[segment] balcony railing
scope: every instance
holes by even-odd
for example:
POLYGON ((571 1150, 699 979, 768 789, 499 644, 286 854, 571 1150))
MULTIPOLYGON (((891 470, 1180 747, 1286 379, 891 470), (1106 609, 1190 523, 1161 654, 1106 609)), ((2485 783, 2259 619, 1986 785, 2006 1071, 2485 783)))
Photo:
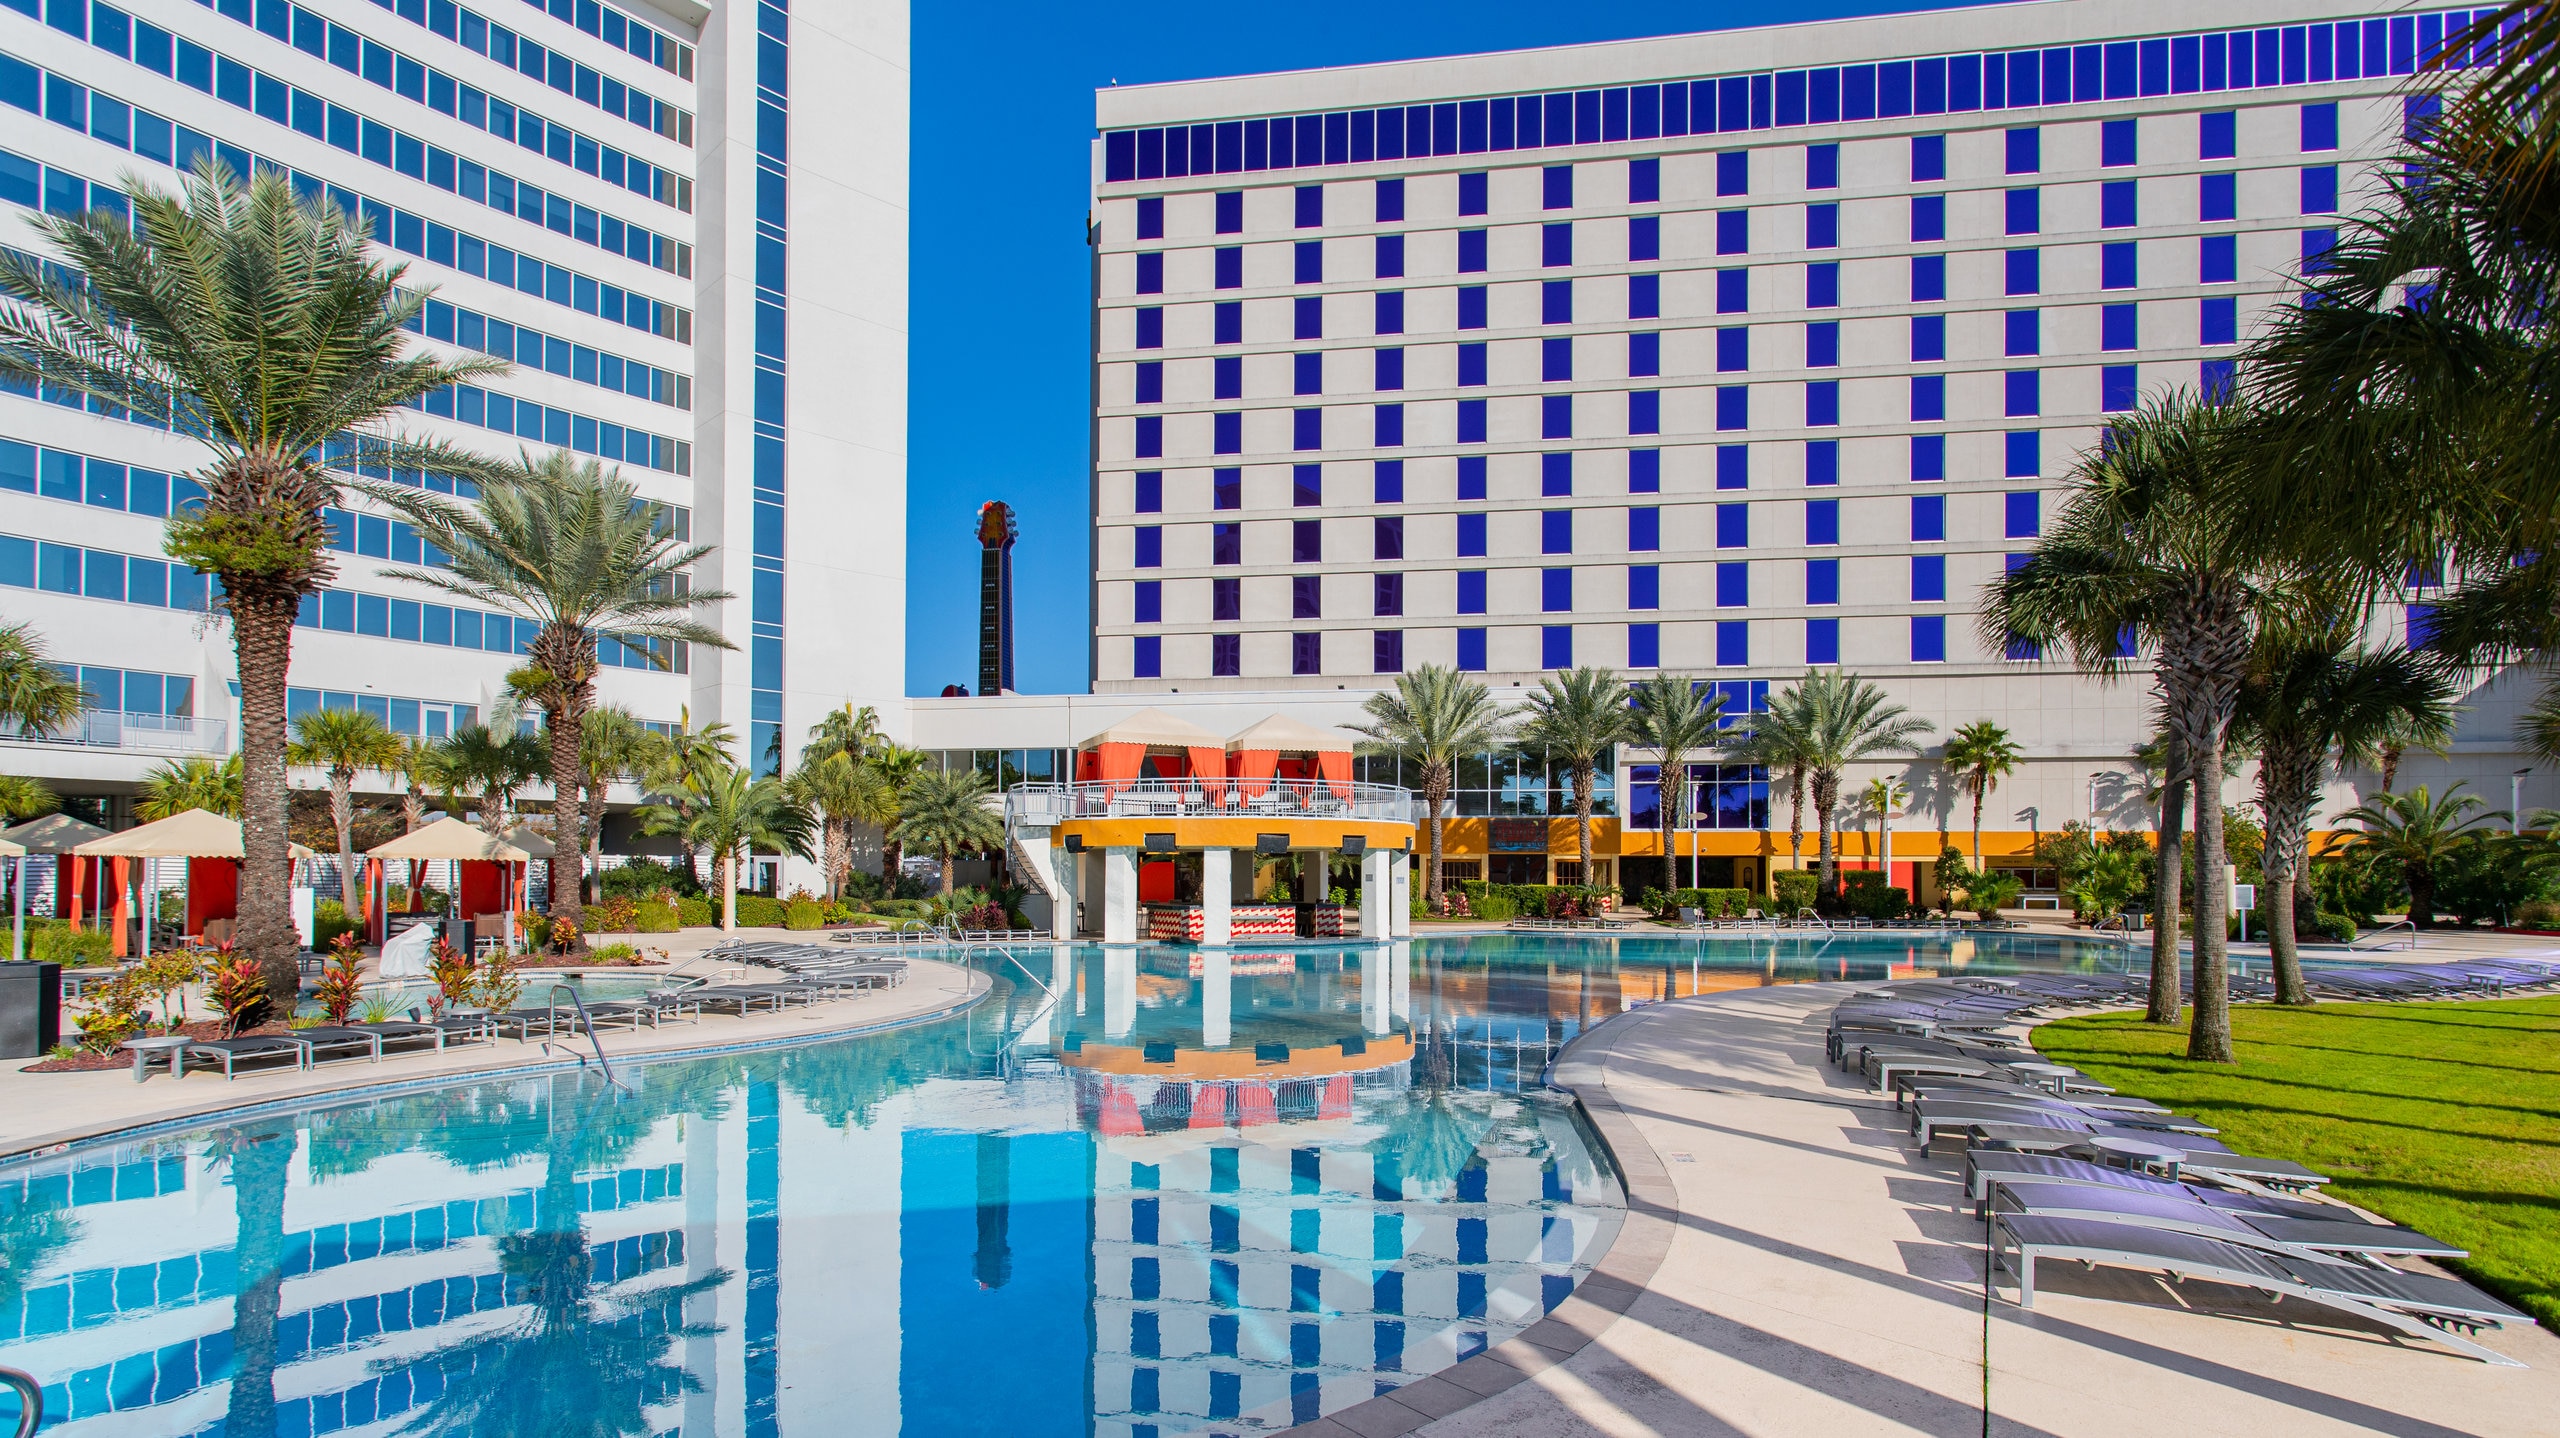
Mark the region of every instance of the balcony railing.
POLYGON ((1220 778, 1203 780, 1181 779, 1108 780, 1017 785, 1004 794, 1007 823, 1014 827, 1046 828, 1073 818, 1207 818, 1326 819, 1397 823, 1417 823, 1417 805, 1413 792, 1397 786, 1321 780, 1220 778))
POLYGON ((0 732, 0 739, 21 742, 63 744, 159 753, 220 755, 229 752, 229 726, 224 720, 88 709, 56 730, 33 734, 13 727, 0 732))

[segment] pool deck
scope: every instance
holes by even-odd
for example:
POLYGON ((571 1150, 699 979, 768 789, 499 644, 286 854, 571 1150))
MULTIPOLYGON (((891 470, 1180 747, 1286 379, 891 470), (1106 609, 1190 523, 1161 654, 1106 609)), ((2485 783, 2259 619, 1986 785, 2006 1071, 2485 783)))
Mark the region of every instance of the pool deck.
POLYGON ((2215 1434, 2549 1435, 2560 1406, 2560 1339, 2539 1327, 2481 1334, 2480 1342, 2531 1366, 2502 1369, 2238 1290, 2056 1263, 2040 1270, 2036 1309, 2016 1308, 2008 1282, 1986 1305, 1982 1223, 1957 1209, 1961 1167, 1953 1147, 1914 1152, 1899 1110, 1823 1060, 1824 1014, 1850 987, 1824 984, 1737 991, 1645 1007, 1596 1029, 1558 1060, 1556 1082, 1576 1090, 1625 1169, 1631 1213, 1615 1246, 1573 1298, 1519 1338, 1429 1378, 1291 1431, 1302 1438, 1750 1434, 2117 1435, 2165 1425, 2215 1434))
MULTIPOLYGON (((226 1081, 217 1070, 193 1070, 173 1081, 161 1062, 146 1082, 135 1083, 129 1068, 90 1073, 28 1074, 15 1062, 0 1064, 0 1157, 39 1153, 79 1140, 237 1108, 312 1097, 361 1097, 366 1090, 503 1073, 575 1067, 594 1052, 584 1035, 549 1042, 502 1039, 441 1052, 399 1054, 374 1063, 357 1060, 324 1064, 308 1071, 265 1070, 226 1081)), ((777 1013, 737 1017, 709 1015, 652 1029, 603 1031, 605 1056, 616 1061, 806 1042, 936 1019, 968 1008, 991 990, 989 978, 965 967, 909 953, 907 978, 897 988, 861 993, 777 1013)))

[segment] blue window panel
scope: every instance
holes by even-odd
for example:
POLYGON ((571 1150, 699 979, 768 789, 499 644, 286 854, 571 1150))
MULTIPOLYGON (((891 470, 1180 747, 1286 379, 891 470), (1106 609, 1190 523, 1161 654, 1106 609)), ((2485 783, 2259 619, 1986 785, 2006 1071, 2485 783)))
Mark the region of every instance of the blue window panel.
POLYGON ((1161 526, 1150 525, 1134 527, 1134 568, 1154 568, 1162 566, 1162 546, 1163 530, 1161 526))
POLYGON ((1716 194, 1720 197, 1748 195, 1749 191, 1749 152, 1740 150, 1718 152, 1716 159, 1716 194))
POLYGON ((1628 512, 1628 547, 1630 551, 1648 552, 1660 550, 1661 510, 1655 507, 1631 507, 1628 512))
POLYGON ((1541 437, 1551 439, 1573 437, 1573 396, 1569 394, 1541 395, 1541 437))
POLYGON ((1748 464, 1749 448, 1748 444, 1723 444, 1715 448, 1715 467, 1716 487, 1720 490, 1736 490, 1748 488, 1748 464))
POLYGON ((1749 387, 1741 385, 1719 386, 1715 392, 1715 415, 1716 429, 1720 432, 1749 429, 1749 387))
POLYGON ((1157 415, 1148 415, 1135 418, 1133 456, 1140 458, 1154 458, 1163 456, 1164 418, 1157 415))
POLYGON ((2337 101, 2303 104, 2300 114, 2300 148, 2305 152, 2333 151, 2339 148, 2339 106, 2337 101))
POLYGON ((1749 253, 1749 212, 1745 210, 1727 210, 1716 213, 1716 253, 1720 255, 1739 255, 1749 253))
POLYGON ((2199 218, 2204 221, 2229 221, 2237 218, 2237 173, 2225 172, 2199 175, 2199 218))
MULTIPOLYGON (((1573 666, 1573 628, 1569 625, 1550 625, 1541 627, 1541 667, 1547 669, 1565 669, 1573 666)), ((1481 1275, 1462 1275, 1462 1288, 1464 1277, 1473 1276, 1481 1280, 1481 1275)))
POLYGON ((2138 283, 2138 247, 2132 240, 2101 245, 2101 272, 2102 288, 2112 290, 2136 288, 2138 283))
POLYGON ((1813 144, 1807 147, 1807 190, 1837 189, 1840 183, 1840 146, 1836 143, 1813 144))
POLYGON ((1628 335, 1628 372, 1631 377, 1651 377, 1660 375, 1660 334, 1655 332, 1639 332, 1628 335))
POLYGON ((1629 452, 1629 493, 1659 493, 1661 486, 1661 452, 1656 449, 1640 449, 1629 452))
POLYGON ((2038 431, 2009 432, 2005 437, 2004 450, 2004 477, 2035 477, 2041 474, 2041 437, 2038 431))
POLYGON ((1654 203, 1660 200, 1660 159, 1648 157, 1633 159, 1629 162, 1629 203, 1654 203))
POLYGON ((2300 213, 2311 215, 2337 213, 2339 206, 2339 175, 2338 166, 2306 166, 2300 172, 2300 213))
POLYGON ((1836 559, 1815 559, 1806 561, 1805 574, 1805 602, 1810 605, 1836 605, 1841 602, 1840 561, 1836 559))
POLYGON ((2339 231, 2334 228, 2313 228, 2302 231, 2300 250, 2302 272, 2306 274, 2328 273, 2333 267, 2328 254, 2337 247, 2339 231))
POLYGON ((1295 187, 1294 196, 1294 222, 1296 228, 1321 228, 1324 224, 1324 187, 1320 184, 1295 187))
POLYGON ((1944 241, 1946 234, 1946 195, 1933 193, 1912 196, 1910 208, 1910 239, 1914 242, 1944 241))
POLYGON ((1460 557, 1482 557, 1486 555, 1487 516, 1480 512, 1462 513, 1457 516, 1457 551, 1460 557))
POLYGON ((1911 648, 1911 662, 1920 663, 1944 662, 1946 658, 1946 616, 1933 614, 1913 616, 1910 622, 1911 648))
POLYGON ((2138 194, 2136 182, 2128 180, 2107 182, 2101 186, 2101 222, 2103 228, 2129 228, 2138 224, 2138 194))
POLYGON ((1299 520, 1291 522, 1292 540, 1292 563, 1321 563, 1323 558, 1322 525, 1321 520, 1299 520))
POLYGON ((1810 545, 1836 545, 1840 543, 1839 515, 1840 503, 1837 499, 1807 500, 1805 506, 1805 544, 1810 545))
POLYGON ((1161 361, 1140 363, 1134 367, 1135 402, 1141 404, 1163 403, 1163 365, 1161 361))
POLYGON ((1655 565, 1633 565, 1628 568, 1628 607, 1633 610, 1654 610, 1660 608, 1660 568, 1655 565))
POLYGON ((1805 660, 1808 665, 1834 665, 1840 663, 1839 633, 1840 621, 1835 618, 1812 618, 1805 621, 1805 660))
POLYGON ((2232 360, 2205 360, 2200 363, 2199 389, 2208 400, 2218 401, 2229 398, 2236 383, 2237 362, 2232 360))
POLYGON ((2199 115, 2199 139, 2198 158, 2206 160, 2236 158, 2236 111, 2210 111, 2199 115))
POLYGON ((127 467, 105 460, 92 459, 86 464, 85 500, 89 505, 120 510, 126 508, 127 490, 127 467))
POLYGON ((1628 435, 1633 436, 1651 436, 1661 433, 1660 402, 1661 397, 1659 391, 1631 391, 1628 396, 1628 435))
POLYGON ((1381 348, 1374 352, 1373 376, 1375 388, 1382 391, 1396 391, 1405 388, 1405 351, 1401 348, 1381 348))
POLYGON ((1463 387, 1481 386, 1487 383, 1487 345, 1482 342, 1460 344, 1457 348, 1458 384, 1463 387))
POLYGON ((2123 413, 2138 409, 2140 396, 2138 365, 2107 365, 2101 369, 2101 410, 2107 413, 2123 413))
POLYGON ((1136 293, 1142 295, 1154 295, 1164 293, 1164 255, 1160 252, 1141 252, 1136 257, 1136 293))
MULTIPOLYGON (((1161 678, 1162 637, 1154 635, 1144 635, 1133 638, 1133 677, 1148 678, 1161 678)), ((1156 1375, 1154 1370, 1140 1370, 1146 1379, 1152 1380, 1156 1375)), ((1152 1395, 1147 1395, 1146 1407, 1152 1409, 1155 1401, 1152 1395)))
POLYGON ((126 598, 127 565, 123 555, 109 551, 87 550, 80 593, 87 597, 120 601, 126 598))
POLYGON ((1944 421, 1946 414, 1946 377, 1941 374, 1921 374, 1910 377, 1910 418, 1916 422, 1944 421))
POLYGON ((2101 137, 2102 165, 2106 167, 2130 166, 2138 163, 2138 141, 2136 121, 2130 118, 2103 121, 2101 137))
POLYGON ((1568 209, 1574 206, 1573 189, 1574 168, 1570 164, 1545 167, 1542 174, 1542 207, 1549 210, 1568 209))
POLYGON ((1486 668, 1486 630, 1482 628, 1462 628, 1457 631, 1457 668, 1463 672, 1483 672, 1486 668))
POLYGON ((2004 212, 2006 233, 2010 235, 2032 235, 2040 233, 2040 189, 2029 187, 2008 190, 2005 195, 2004 212))
POLYGON ((1233 412, 1226 412, 1213 415, 1213 453, 1222 454, 1242 454, 1242 414, 1233 412))
POLYGON ((1628 626, 1628 667, 1640 669, 1660 667, 1660 626, 1655 623, 1635 623, 1628 626))
POLYGON ((1161 513, 1163 508, 1163 487, 1161 471, 1141 471, 1134 476, 1134 513, 1161 513))
POLYGON ((1806 307, 1814 309, 1838 307, 1841 303, 1840 266, 1837 261, 1811 263, 1806 266, 1806 307))
POLYGON ((1159 307, 1143 307, 1135 311, 1136 328, 1135 347, 1141 349, 1163 348, 1163 310, 1159 307))
POLYGON ((1294 246, 1294 282, 1302 284, 1321 283, 1324 277, 1323 244, 1322 240, 1298 241, 1294 246))
POLYGON ((1573 225, 1568 221, 1543 225, 1541 233, 1541 263, 1543 267, 1570 267, 1573 263, 1573 225))
POLYGON ((1293 393, 1300 395, 1317 395, 1323 393, 1323 355, 1317 351, 1292 355, 1293 393))
POLYGON ((1323 337, 1323 296, 1300 296, 1293 299, 1293 339, 1318 339, 1323 337))
POLYGON ((1375 407, 1373 443, 1375 447, 1398 447, 1404 443, 1404 406, 1400 404, 1384 404, 1375 407))
POLYGON ((1911 559, 1911 599, 1916 602, 1943 602, 1947 599, 1946 576, 1946 559, 1944 554, 1915 554, 1911 559))
POLYGON ((1216 193, 1214 203, 1214 216, 1215 232, 1219 234, 1240 234, 1243 230, 1243 196, 1241 191, 1222 191, 1216 193))
POLYGON ((1716 367, 1719 373, 1747 372, 1749 368, 1750 331, 1747 326, 1722 327, 1716 331, 1716 367))
POLYGON ((2199 343, 2210 346, 2229 345, 2238 343, 2237 296, 2204 297, 2200 302, 2199 343))
MULTIPOLYGON (((1380 335, 1398 335, 1404 333, 1404 294, 1399 291, 1378 292, 1374 300, 1374 332, 1380 335)), ((1220 305, 1220 343, 1241 342, 1240 305, 1220 305), (1228 328, 1226 311, 1231 308, 1238 311, 1234 340, 1224 338, 1228 328)), ((1476 327, 1482 328, 1481 288, 1472 292, 1479 296, 1476 327)), ((1461 291, 1461 313, 1465 312, 1465 298, 1469 291, 1461 291)))
POLYGON ((1750 603, 1749 560, 1719 561, 1715 566, 1716 594, 1715 602, 1718 607, 1735 608, 1748 607, 1750 603))
POLYGON ((1400 234, 1376 236, 1374 247, 1374 268, 1376 278, 1399 278, 1405 274, 1405 237, 1400 234))
POLYGON ((2004 536, 2010 538, 2031 538, 2040 536, 2041 495, 2039 491, 2012 491, 2004 496, 2004 536))
POLYGON ((2005 255, 2005 293, 2014 296, 2039 294, 2041 290, 2040 277, 2040 250, 2030 248, 2008 250, 2005 255))
MULTIPOLYGON (((1748 269, 1732 268, 1716 271, 1716 311, 1720 314, 1748 313, 1749 273, 1748 269)), ((1648 314, 1658 312, 1658 304, 1648 314)), ((1656 277, 1644 276, 1649 280, 1656 277)))
POLYGON ((2041 414, 2040 370, 2008 371, 2004 376, 2004 414, 2010 417, 2033 417, 2041 414))
POLYGON ((2040 310, 2011 310, 2004 315, 2005 354, 2010 357, 2035 356, 2041 353, 2040 310))
POLYGON ((1570 336, 1549 337, 1541 341, 1541 381, 1556 382, 1570 381, 1573 377, 1573 342, 1570 336))
POLYGON ((1459 443, 1482 443, 1486 441, 1488 405, 1484 399, 1461 399, 1458 403, 1458 430, 1457 439, 1459 443))
POLYGON ((1457 572, 1457 612, 1461 614, 1483 614, 1487 612, 1487 572, 1479 570, 1457 572))
POLYGON ((1840 363, 1840 326, 1838 321, 1809 322, 1806 327, 1806 366, 1812 368, 1837 367, 1840 363))
POLYGON ((2032 127, 2008 129, 2005 138, 2005 172, 2009 174, 2034 174, 2040 172, 2040 131, 2032 127))
POLYGON ((1750 544, 1749 504, 1740 502, 1727 502, 1716 505, 1716 547, 1720 549, 1729 548, 1748 548, 1750 544))
POLYGON ((1808 381, 1805 386, 1805 424, 1809 427, 1826 427, 1839 425, 1840 419, 1840 384, 1837 380, 1808 381))
POLYGON ((1241 247, 1225 247, 1213 251, 1213 283, 1215 288, 1222 289, 1242 288, 1243 282, 1243 252, 1241 247))
POLYGON ((2204 283, 2233 283, 2237 281, 2237 235, 2221 234, 2200 237, 2199 282, 2204 283))
POLYGON ((1547 554, 1573 554, 1573 510, 1549 510, 1541 512, 1541 552, 1547 554))
POLYGON ((1630 218, 1629 225, 1628 261, 1651 261, 1660 259, 1660 232, 1661 222, 1659 216, 1646 215, 1630 218))
POLYGON ((1750 628, 1748 620, 1722 620, 1715 623, 1715 662, 1720 667, 1744 667, 1750 664, 1750 628))
POLYGON ((1549 568, 1541 571, 1541 608, 1544 613, 1569 613, 1573 611, 1573 570, 1569 568, 1549 568))
POLYGON ((1920 254, 1911 258, 1911 297, 1914 302, 1944 301, 1947 293, 1947 272, 1946 257, 1942 254, 1920 254))
POLYGON ((1946 317, 1942 314, 1914 314, 1911 319, 1910 357, 1914 362, 1943 361, 1946 357, 1946 317))
POLYGON ((1655 274, 1635 274, 1628 277, 1628 318, 1633 319, 1658 318, 1660 313, 1660 276, 1655 274))
POLYGON ((1573 324, 1573 282, 1569 280, 1541 281, 1541 322, 1547 324, 1573 324))
POLYGON ((1910 539, 1915 542, 1943 542, 1946 537, 1946 500, 1943 494, 1913 495, 1910 507, 1910 539))
POLYGON ((82 459, 80 455, 58 450, 43 450, 39 459, 37 492, 44 497, 75 503, 82 502, 85 491, 82 459))
POLYGON ((1299 451, 1319 450, 1323 448, 1322 420, 1323 410, 1316 408, 1302 408, 1292 412, 1292 448, 1299 451))
POLYGON ((1459 216, 1481 216, 1488 213, 1489 195, 1488 175, 1484 172, 1463 173, 1459 177, 1459 216))

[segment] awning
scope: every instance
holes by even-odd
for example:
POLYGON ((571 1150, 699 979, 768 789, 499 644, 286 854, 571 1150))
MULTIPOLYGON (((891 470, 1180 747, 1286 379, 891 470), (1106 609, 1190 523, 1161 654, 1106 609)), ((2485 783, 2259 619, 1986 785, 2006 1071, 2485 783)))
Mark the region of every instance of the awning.
POLYGON ((536 856, 528 849, 512 841, 514 836, 494 836, 460 819, 445 817, 368 850, 366 857, 376 859, 523 862, 536 856))
POLYGON ((1078 779, 1117 783, 1137 780, 1149 749, 1183 751, 1190 777, 1203 785, 1214 802, 1223 797, 1226 766, 1224 742, 1211 732, 1153 708, 1136 713, 1079 743, 1078 779))
MULTIPOLYGON (((71 852, 83 857, 166 858, 224 858, 236 860, 244 858, 243 828, 240 822, 195 807, 165 819, 79 843, 71 852)), ((288 844, 291 857, 303 860, 314 856, 314 851, 299 844, 288 844)))
POLYGON ((1336 796, 1349 798, 1355 739, 1340 731, 1323 729, 1284 715, 1270 715, 1227 740, 1225 747, 1234 757, 1231 766, 1247 799, 1260 798, 1276 774, 1281 754, 1304 754, 1313 758, 1317 772, 1336 796))
POLYGON ((0 837, 20 845, 29 855, 68 855, 83 843, 108 836, 109 831, 58 812, 0 832, 0 837))

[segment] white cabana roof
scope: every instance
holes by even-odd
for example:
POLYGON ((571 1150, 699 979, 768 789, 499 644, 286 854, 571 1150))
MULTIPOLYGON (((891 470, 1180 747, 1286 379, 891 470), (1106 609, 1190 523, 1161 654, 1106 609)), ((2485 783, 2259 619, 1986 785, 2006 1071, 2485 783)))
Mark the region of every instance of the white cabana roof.
POLYGON ((1354 737, 1339 730, 1323 729, 1285 715, 1272 715, 1261 720, 1226 740, 1223 745, 1228 751, 1261 750, 1287 752, 1352 752, 1357 741, 1354 737))
POLYGON ((1149 708, 1138 712, 1079 742, 1078 750, 1091 749, 1104 744, 1136 744, 1151 747, 1174 748, 1221 748, 1225 743, 1220 737, 1198 726, 1157 709, 1149 708))
MULTIPOLYGON (((245 856, 241 822, 195 807, 171 817, 80 843, 70 851, 80 857, 173 858, 217 858, 240 859, 245 856)), ((298 844, 288 844, 292 858, 313 858, 313 851, 298 844)))
POLYGON ((73 853, 78 845, 107 836, 110 831, 58 812, 0 832, 0 836, 22 847, 25 853, 39 855, 61 855, 73 853))
POLYGON ((409 860, 481 860, 503 862, 525 862, 536 855, 512 840, 514 836, 494 836, 460 819, 444 817, 368 850, 366 858, 409 860))

